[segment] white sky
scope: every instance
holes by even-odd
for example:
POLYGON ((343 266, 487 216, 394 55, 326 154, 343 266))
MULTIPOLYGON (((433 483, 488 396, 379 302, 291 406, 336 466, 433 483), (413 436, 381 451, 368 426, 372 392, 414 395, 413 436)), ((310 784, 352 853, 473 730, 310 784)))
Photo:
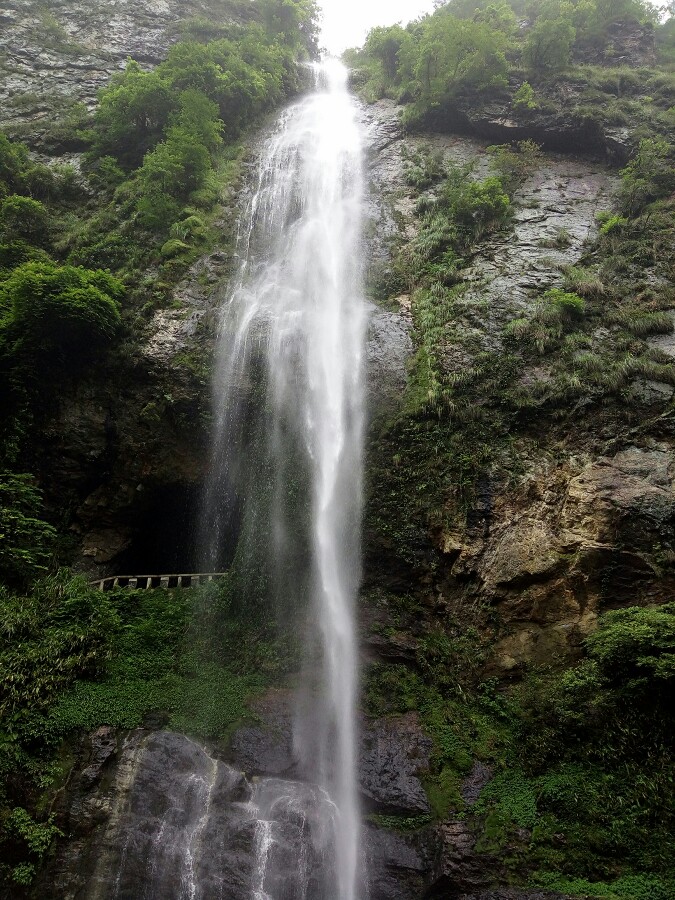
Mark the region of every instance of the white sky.
MULTIPOLYGON (((323 10, 323 25, 321 45, 333 53, 339 54, 348 47, 361 46, 369 30, 376 26, 387 26, 400 22, 406 24, 422 14, 432 12, 434 7, 433 0, 319 0, 319 5, 323 10)), ((662 6, 667 0, 650 0, 654 6, 662 6)))
POLYGON ((348 47, 361 46, 369 30, 376 26, 388 26, 400 21, 405 24, 423 14, 434 10, 433 0, 319 0, 319 4, 323 9, 323 27, 321 44, 333 53, 338 54, 348 47))

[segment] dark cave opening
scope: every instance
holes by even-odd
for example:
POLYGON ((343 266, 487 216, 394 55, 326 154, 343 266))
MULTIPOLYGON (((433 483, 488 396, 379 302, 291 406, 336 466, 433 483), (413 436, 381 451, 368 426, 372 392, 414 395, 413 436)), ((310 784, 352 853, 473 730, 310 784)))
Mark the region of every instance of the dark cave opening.
MULTIPOLYGON (((203 485, 199 483, 190 485, 173 485, 148 489, 133 524, 134 535, 130 545, 115 560, 115 573, 127 575, 186 574, 210 570, 212 565, 205 563, 203 550, 200 544, 200 533, 203 493, 203 485)), ((235 552, 239 529, 239 515, 237 509, 231 509, 223 532, 220 550, 212 571, 225 571, 230 567, 235 552)))

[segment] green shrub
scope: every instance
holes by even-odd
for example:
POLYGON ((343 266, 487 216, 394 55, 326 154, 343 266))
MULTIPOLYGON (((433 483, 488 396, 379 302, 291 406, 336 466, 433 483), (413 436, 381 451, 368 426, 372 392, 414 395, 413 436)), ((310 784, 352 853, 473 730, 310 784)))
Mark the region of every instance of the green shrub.
POLYGON ((29 262, 15 269, 0 288, 0 311, 5 312, 0 327, 15 353, 29 352, 35 363, 35 352, 44 354, 46 358, 56 358, 69 367, 77 366, 77 359, 72 356, 73 352, 86 353, 104 345, 112 339, 120 324, 119 300, 125 292, 122 284, 103 270, 87 270, 81 267, 61 266, 51 263, 29 262))
POLYGON ((55 529, 42 520, 42 496, 30 475, 0 472, 0 576, 5 582, 15 586, 25 585, 46 571, 56 534, 55 529))
POLYGON ((563 18, 551 19, 541 17, 529 32, 523 51, 523 63, 536 74, 556 72, 564 69, 569 65, 572 47, 576 34, 574 26, 563 18))
POLYGON ((491 166, 500 178, 508 193, 512 195, 521 184, 529 177, 534 174, 542 159, 541 147, 532 140, 520 141, 517 145, 500 145, 487 147, 491 158, 491 166))
POLYGON ((188 245, 181 240, 176 238, 172 238, 163 245, 160 252, 162 257, 168 259, 181 255, 190 249, 188 245))
POLYGON ((542 303, 543 315, 550 317, 559 317, 572 319, 583 315, 585 308, 585 303, 584 299, 574 292, 569 292, 558 289, 553 289, 548 291, 544 294, 542 303))
POLYGON ((537 101, 533 87, 529 82, 524 82, 514 95, 512 103, 513 108, 518 111, 525 111, 538 109, 539 105, 537 101))
POLYGON ((659 138, 649 138, 640 142, 637 153, 622 173, 622 181, 619 197, 622 212, 628 216, 635 216, 649 203, 669 195, 675 190, 675 148, 666 140, 659 138))
POLYGON ((45 709, 74 679, 102 672, 108 655, 110 643, 118 625, 118 618, 107 596, 90 588, 85 580, 63 571, 35 583, 29 596, 14 596, 4 591, 0 608, 0 709, 5 735, 14 736, 27 723, 25 712, 45 709))
POLYGON ((111 84, 100 93, 99 102, 95 118, 94 151, 97 157, 112 156, 129 169, 134 168, 140 164, 146 152, 154 147, 161 140, 171 114, 177 107, 177 99, 172 93, 169 83, 158 71, 144 72, 136 61, 129 60, 125 70, 113 78, 111 84))
POLYGON ((36 245, 44 247, 49 244, 52 224, 50 215, 42 203, 27 197, 12 195, 0 202, 0 234, 5 241, 27 240, 36 245))

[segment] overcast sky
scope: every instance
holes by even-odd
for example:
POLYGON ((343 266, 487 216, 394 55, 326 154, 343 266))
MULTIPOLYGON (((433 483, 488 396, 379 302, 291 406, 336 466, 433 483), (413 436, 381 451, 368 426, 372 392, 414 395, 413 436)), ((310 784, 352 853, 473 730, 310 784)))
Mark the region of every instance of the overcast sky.
POLYGON ((340 53, 348 47, 360 46, 371 27, 390 25, 400 21, 406 23, 424 13, 433 11, 433 0, 319 0, 319 4, 323 9, 323 26, 322 43, 331 53, 340 53))
MULTIPOLYGON (((399 22, 406 23, 425 13, 432 12, 434 7, 433 0, 319 0, 319 4, 323 9, 323 22, 322 45, 333 53, 338 54, 348 47, 361 46, 369 30, 376 26, 386 26, 399 22)), ((652 0, 653 5, 660 6, 667 0, 652 0)))

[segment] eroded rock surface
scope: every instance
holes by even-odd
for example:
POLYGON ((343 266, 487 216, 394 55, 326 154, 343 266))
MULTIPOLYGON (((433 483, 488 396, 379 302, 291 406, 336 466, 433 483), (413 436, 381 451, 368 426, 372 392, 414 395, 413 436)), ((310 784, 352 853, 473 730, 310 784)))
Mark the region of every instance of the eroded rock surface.
POLYGON ((98 90, 108 82, 112 74, 123 68, 129 56, 147 66, 154 66, 165 58, 169 46, 179 38, 181 21, 200 16, 216 23, 227 21, 227 8, 213 0, 117 0, 53 0, 48 4, 33 0, 4 0, 0 6, 0 125, 13 127, 30 120, 30 129, 25 135, 32 140, 39 136, 41 123, 48 124, 57 112, 74 103, 82 103, 93 108, 98 90))
POLYGON ((416 714, 398 718, 381 720, 373 723, 366 730, 362 738, 360 773, 361 791, 368 807, 378 813, 413 816, 430 813, 429 803, 421 781, 421 776, 428 773, 432 743, 424 733, 416 714))

